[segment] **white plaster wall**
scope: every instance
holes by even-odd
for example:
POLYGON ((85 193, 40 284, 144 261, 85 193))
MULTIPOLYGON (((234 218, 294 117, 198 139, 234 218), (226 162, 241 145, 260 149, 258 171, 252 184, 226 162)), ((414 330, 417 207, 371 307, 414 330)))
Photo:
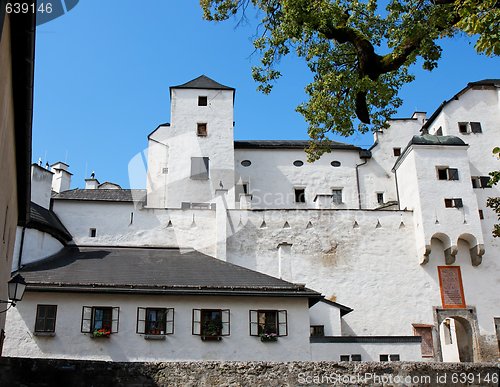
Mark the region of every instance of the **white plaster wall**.
POLYGON ((341 318, 340 309, 334 306, 328 304, 324 302, 320 301, 310 308, 310 325, 324 325, 324 336, 342 336, 341 327, 341 318))
MULTIPOLYGON (((62 243, 47 233, 34 229, 26 228, 22 247, 21 266, 41 260, 59 252, 64 247, 62 243)), ((16 232, 16 241, 14 251, 14 256, 12 264, 12 271, 17 271, 20 257, 20 247, 21 243, 22 227, 17 227, 16 232)))
POLYGON ((340 361, 340 356, 344 355, 361 354, 362 361, 379 361, 381 353, 387 355, 396 354, 400 354, 400 361, 425 361, 421 356, 420 343, 311 343, 312 361, 340 361))
POLYGON ((148 155, 149 180, 148 189, 159 192, 148 199, 148 207, 171 208, 179 208, 182 202, 213 202, 215 195, 215 190, 220 187, 220 181, 225 189, 229 189, 228 204, 230 208, 234 208, 234 151, 233 128, 233 91, 223 90, 171 89, 171 126, 161 126, 155 132, 151 134, 149 143, 152 148, 148 155), (208 180, 191 180, 191 157, 209 157, 209 167, 210 171, 208 180), (197 123, 207 123, 208 136, 203 137, 197 136, 197 123), (198 106, 198 96, 208 96, 208 106, 198 106), (159 172, 166 161, 168 172, 166 177, 159 172), (157 143, 153 144, 154 140, 160 142, 164 147, 157 143))
POLYGON ((39 293, 28 292, 18 306, 9 310, 8 323, 9 334, 6 338, 4 346, 4 355, 9 356, 55 358, 87 359, 121 361, 242 360, 264 360, 277 361, 310 360, 308 303, 306 298, 221 297, 166 296, 39 293), (203 342, 199 336, 192 335, 192 312, 193 308, 205 308, 230 309, 230 335, 217 342, 203 342), (263 343, 260 338, 249 335, 249 309, 285 309, 288 313, 288 336, 279 338, 277 342, 263 343), (166 340, 145 340, 143 336, 136 333, 137 307, 174 307, 174 334, 166 336, 166 340), (120 307, 119 332, 109 338, 91 339, 88 334, 81 333, 82 306, 103 306, 120 307), (43 337, 33 335, 37 304, 57 304, 56 336, 52 337, 43 337))
POLYGON ((53 174, 54 173, 36 164, 33 164, 31 168, 31 201, 47 209, 50 207, 51 189, 53 174))
POLYGON ((54 200, 53 209, 73 237, 74 242, 78 245, 125 246, 146 246, 191 247, 206 254, 215 256, 215 211, 207 210, 183 210, 142 208, 131 203, 119 202, 103 202, 54 200), (90 237, 90 228, 96 228, 96 237, 90 237), (168 227, 171 220, 172 227, 168 227))
POLYGON ((324 155, 314 163, 307 163, 305 150, 267 149, 252 150, 242 149, 235 149, 235 164, 236 182, 248 183, 249 193, 253 195, 252 208, 316 208, 316 203, 312 202, 317 194, 331 194, 333 188, 342 189, 344 203, 337 205, 332 203, 331 208, 357 208, 357 191, 355 169, 355 165, 361 162, 358 151, 336 150, 324 155), (295 203, 294 187, 305 188, 305 195, 306 203, 295 203), (297 167, 292 164, 296 159, 304 162, 303 167, 297 167), (342 162, 340 167, 333 167, 329 164, 334 160, 342 162), (240 164, 244 159, 252 162, 251 166, 245 167, 240 164))

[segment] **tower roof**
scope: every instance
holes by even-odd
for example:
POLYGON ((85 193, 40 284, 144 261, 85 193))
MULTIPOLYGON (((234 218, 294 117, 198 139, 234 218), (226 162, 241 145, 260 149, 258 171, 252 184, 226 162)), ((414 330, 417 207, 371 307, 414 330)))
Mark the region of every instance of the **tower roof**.
POLYGON ((224 90, 235 90, 234 88, 223 85, 204 75, 202 75, 186 83, 179 85, 175 86, 171 86, 170 89, 201 89, 224 90))

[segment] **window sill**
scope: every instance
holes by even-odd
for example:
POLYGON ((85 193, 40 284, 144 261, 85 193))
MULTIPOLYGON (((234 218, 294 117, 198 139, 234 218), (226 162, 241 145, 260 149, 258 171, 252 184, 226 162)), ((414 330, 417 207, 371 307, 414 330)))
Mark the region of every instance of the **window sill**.
POLYGON ((54 332, 33 332, 34 337, 35 336, 46 337, 52 337, 56 336, 56 333, 54 332))
POLYGON ((201 336, 201 340, 204 341, 221 341, 222 339, 222 337, 220 336, 201 336))
POLYGON ((166 339, 166 335, 164 334, 145 334, 144 337, 145 340, 164 340, 166 339))

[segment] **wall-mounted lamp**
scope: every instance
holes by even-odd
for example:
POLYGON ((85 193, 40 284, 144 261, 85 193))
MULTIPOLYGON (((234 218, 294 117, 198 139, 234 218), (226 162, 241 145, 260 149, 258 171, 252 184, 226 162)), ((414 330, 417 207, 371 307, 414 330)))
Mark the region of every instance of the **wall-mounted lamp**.
MULTIPOLYGON (((8 281, 8 293, 9 301, 0 300, 0 303, 5 304, 10 304, 9 308, 11 306, 15 306, 17 302, 22 300, 26 286, 26 283, 23 277, 19 273, 8 281)), ((7 308, 6 310, 0 311, 0 313, 6 312, 7 308)))

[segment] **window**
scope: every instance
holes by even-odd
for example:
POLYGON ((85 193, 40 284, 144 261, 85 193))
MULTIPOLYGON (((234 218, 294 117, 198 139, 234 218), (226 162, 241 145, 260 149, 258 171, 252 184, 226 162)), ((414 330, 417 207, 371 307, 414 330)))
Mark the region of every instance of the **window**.
POLYGON ((340 361, 350 361, 350 355, 340 355, 340 361))
POLYGON ((478 133, 482 133, 482 129, 481 124, 480 122, 459 122, 458 125, 460 134, 478 133))
POLYGON ((341 204, 342 202, 342 189, 333 189, 332 192, 333 203, 337 204, 341 204))
POLYGON ((459 180, 458 169, 454 168, 442 167, 436 167, 437 171, 437 175, 439 180, 459 180))
POLYGON ((276 337, 288 335, 287 316, 287 310, 250 310, 250 336, 272 336, 276 337))
POLYGON ((95 336, 108 336, 112 333, 118 332, 119 316, 119 307, 94 307, 84 306, 82 310, 81 333, 91 333, 95 336))
POLYGON ((313 337, 322 337, 325 335, 324 332, 324 325, 312 325, 314 326, 310 326, 310 336, 313 337))
POLYGON ((386 361, 384 362, 391 361, 400 361, 400 355, 398 354, 389 354, 391 355, 385 354, 381 354, 379 355, 380 361, 386 361))
POLYGON ((300 160, 297 160, 293 162, 293 165, 297 167, 299 167, 303 166, 304 162, 300 160))
POLYGON ((89 236, 92 238, 96 237, 96 228, 90 228, 89 232, 89 236))
POLYGON ((248 167, 252 164, 250 160, 243 160, 241 163, 241 165, 245 167, 248 167))
POLYGON ((440 127, 436 130, 435 135, 438 136, 442 136, 443 134, 442 127, 440 127))
POLYGON ((197 135, 200 136, 204 137, 207 136, 207 124, 205 123, 198 123, 197 126, 197 135))
POLYGON ((298 203, 305 203, 305 189, 303 188, 296 188, 294 189, 295 197, 295 202, 298 203))
POLYGON ((483 210, 479 209, 478 211, 479 215, 479 219, 483 220, 484 219, 484 215, 483 210))
POLYGON ((361 361, 362 359, 361 355, 359 354, 352 354, 351 357, 351 361, 361 361))
POLYGON ((401 148, 393 148, 393 155, 397 157, 401 155, 401 148))
POLYGON ((331 164, 332 167, 339 167, 341 166, 341 162, 339 161, 332 161, 331 164))
POLYGON ((207 101, 208 103, 207 97, 208 96, 198 96, 198 106, 207 106, 207 101))
POLYGON ((191 179, 198 180, 205 180, 209 179, 209 158, 207 157, 192 157, 191 160, 191 179))
POLYGON ((378 194, 377 192, 377 203, 380 204, 384 204, 384 194, 383 192, 379 192, 378 194))
POLYGON ((147 308, 139 307, 137 310, 137 326, 136 333, 150 335, 164 335, 173 334, 174 330, 174 308, 147 308))
POLYGON ((167 174, 168 172, 168 168, 166 167, 162 167, 162 174, 167 174))
POLYGON ((490 184, 489 186, 490 177, 488 176, 473 176, 472 178, 471 176, 472 184, 473 188, 491 188, 490 184))
POLYGON ((458 123, 459 131, 462 134, 467 134, 468 132, 468 124, 465 122, 460 122, 458 123))
POLYGON ((223 310, 219 309, 193 309, 192 330, 192 335, 200 335, 203 340, 220 340, 221 336, 230 336, 230 312, 227 308, 223 310))
POLYGON ((461 198, 454 198, 452 199, 444 199, 446 208, 462 208, 463 206, 463 202, 461 198))
POLYGON ((37 305, 36 319, 35 324, 35 330, 34 328, 35 333, 50 333, 55 332, 56 317, 57 309, 57 305, 37 305))
POLYGON ((471 130, 472 133, 482 133, 482 130, 480 122, 470 122, 471 130))

